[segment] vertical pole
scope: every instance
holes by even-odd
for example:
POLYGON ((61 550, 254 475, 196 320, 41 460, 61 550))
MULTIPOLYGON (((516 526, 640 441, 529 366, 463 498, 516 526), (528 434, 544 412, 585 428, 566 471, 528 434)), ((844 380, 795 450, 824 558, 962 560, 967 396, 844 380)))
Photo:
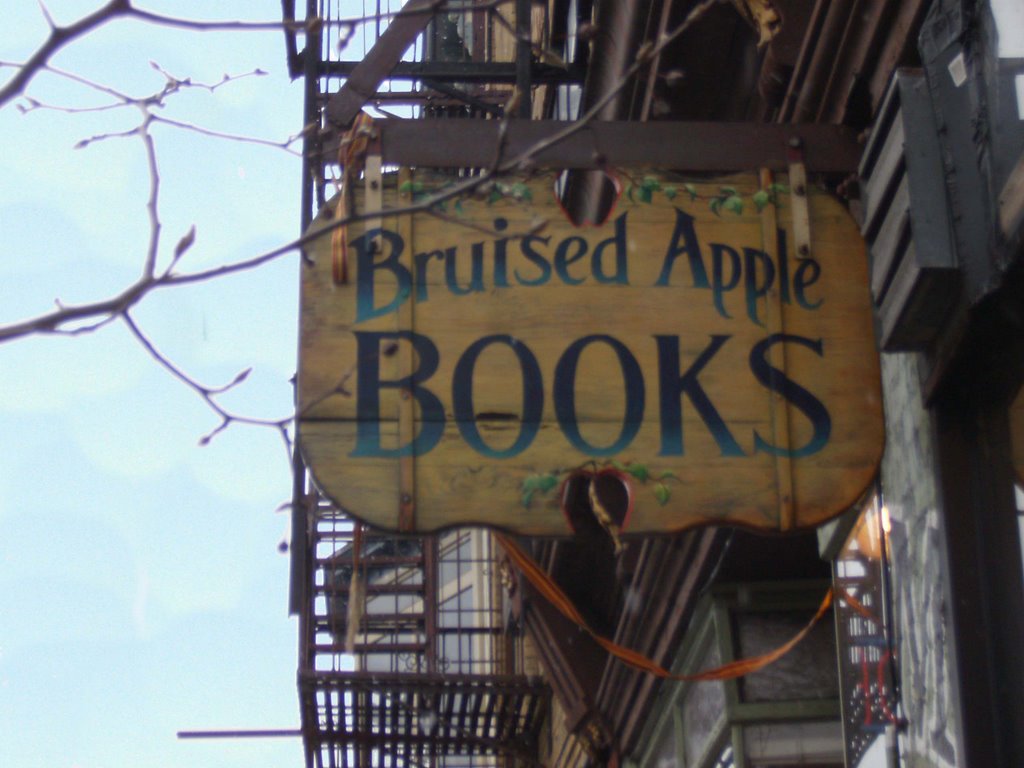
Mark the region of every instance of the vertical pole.
POLYGON ((729 728, 731 742, 733 749, 733 760, 732 764, 733 768, 748 768, 748 762, 746 756, 744 729, 743 725, 734 725, 729 728))
POLYGON ((531 92, 531 63, 532 59, 531 28, 531 0, 515 0, 516 32, 516 87, 520 98, 517 117, 524 119, 530 119, 532 115, 531 92))
POLYGON ((1008 419, 1008 400, 986 391, 979 381, 970 381, 940 399, 936 406, 944 517, 949 558, 952 624, 955 637, 964 765, 1003 768, 1024 765, 1024 733, 1019 724, 1024 722, 1024 662, 1020 646, 1024 633, 1024 591, 1008 419))
POLYGON ((898 750, 898 737, 896 725, 891 723, 885 726, 885 738, 886 758, 887 768, 899 768, 900 764, 898 750))
MULTIPOLYGON (((776 455, 775 460, 776 486, 778 490, 778 528, 782 531, 790 530, 794 524, 795 513, 794 470, 792 459, 787 455, 776 455)), ((771 392, 769 412, 772 419, 773 437, 776 445, 789 446, 791 442, 789 401, 778 392, 771 392)), ((778 218, 776 205, 770 201, 761 211, 762 239, 762 249, 769 257, 771 263, 779 264, 784 255, 778 252, 778 218)), ((776 280, 767 293, 765 305, 765 323, 769 333, 780 334, 785 331, 785 311, 779 284, 776 280)), ((807 211, 806 189, 802 187, 793 191, 790 202, 794 220, 799 217, 797 212, 802 209, 805 216, 807 211)), ((787 368, 785 344, 773 345, 770 353, 771 363, 776 370, 785 372, 787 368)), ((768 192, 774 183, 773 173, 767 169, 761 169, 759 176, 760 189, 768 192)), ((794 184, 793 176, 797 165, 802 169, 802 164, 795 163, 790 166, 790 185, 794 184)))
MULTIPOLYGON (((415 530, 416 493, 415 486, 415 467, 416 457, 415 453, 399 458, 399 485, 398 526, 400 531, 407 532, 415 530)), ((411 389, 403 388, 400 393, 398 415, 399 439, 401 445, 413 445, 415 437, 415 405, 411 389)), ((396 226, 403 241, 409 245, 401 258, 410 275, 414 274, 412 259, 413 232, 412 215, 404 214, 399 217, 396 226)), ((416 287, 412 285, 408 299, 398 308, 398 328, 413 331, 416 287)), ((412 193, 407 190, 414 176, 409 168, 404 167, 399 170, 399 205, 409 205, 412 201, 412 193)), ((412 377, 415 365, 415 356, 410 343, 401 350, 399 361, 400 371, 403 376, 412 377)))
POLYGON ((439 619, 438 612, 438 597, 439 587, 437 577, 440 535, 436 534, 421 538, 424 588, 423 599, 424 623, 426 638, 426 671, 431 674, 436 673, 438 669, 437 659, 441 651, 438 630, 439 619))
MULTIPOLYGON (((304 126, 320 126, 320 117, 318 102, 319 91, 320 57, 322 53, 322 35, 321 28, 318 24, 313 31, 307 27, 303 52, 304 72, 304 126)), ((318 188, 322 174, 319 130, 310 130, 305 133, 303 145, 300 233, 304 233, 312 222, 314 201, 314 192, 318 188)), ((305 17, 308 21, 318 15, 317 0, 307 0, 305 17)))

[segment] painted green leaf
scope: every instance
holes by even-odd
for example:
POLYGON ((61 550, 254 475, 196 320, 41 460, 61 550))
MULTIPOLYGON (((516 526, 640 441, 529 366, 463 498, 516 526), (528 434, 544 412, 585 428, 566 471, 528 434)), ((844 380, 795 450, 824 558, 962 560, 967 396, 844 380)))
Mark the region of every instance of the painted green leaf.
POLYGON ((654 493, 660 505, 663 506, 669 501, 671 494, 670 489, 663 483, 657 483, 653 489, 654 493))
POLYGON ((724 186, 720 187, 721 197, 731 197, 737 195, 737 191, 736 188, 729 186, 724 186))
POLYGON ((725 200, 722 205, 725 209, 738 215, 743 213, 743 203, 741 198, 737 195, 732 195, 725 200))
POLYGON ((552 472, 547 474, 536 474, 525 477, 522 482, 522 493, 521 500, 524 507, 528 507, 537 493, 546 493, 555 487, 558 483, 558 476, 552 472))
POLYGON ((557 476, 553 474, 535 474, 525 477, 522 484, 523 490, 536 491, 547 491, 554 487, 557 483, 557 476))
POLYGON ((662 189, 667 199, 672 200, 677 196, 678 192, 676 186, 667 185, 662 189))
POLYGON ((677 474, 671 471, 664 471, 658 475, 657 480, 661 481, 668 479, 679 479, 677 474))
POLYGON ((632 464, 625 470, 631 475, 644 484, 650 477, 650 472, 646 465, 638 464, 632 464))
POLYGON ((719 210, 722 204, 722 198, 712 198, 709 202, 710 209, 715 216, 720 216, 719 210))
POLYGON ((691 201, 697 199, 698 195, 696 187, 692 183, 687 183, 683 185, 688 194, 690 195, 691 201))
POLYGON ((456 213, 461 216, 465 213, 462 200, 458 198, 454 203, 453 208, 456 213))
POLYGON ((771 200, 769 190, 763 189, 756 192, 752 197, 754 203, 759 214, 771 200))
POLYGON ((413 182, 409 180, 403 182, 399 185, 398 190, 399 194, 405 195, 410 194, 413 190, 413 182))
POLYGON ((656 178, 651 176, 648 176, 643 179, 641 186, 645 189, 648 189, 652 191, 658 191, 661 187, 660 181, 656 178))
POLYGON ((637 195, 640 201, 644 203, 651 203, 653 196, 653 191, 650 187, 643 186, 638 190, 637 195))
POLYGON ((489 206, 498 201, 502 198, 502 194, 500 190, 497 186, 493 186, 488 195, 487 202, 489 206))
POLYGON ((628 183, 626 187, 626 195, 630 202, 636 202, 634 195, 634 188, 632 183, 628 183))
POLYGON ((530 187, 523 183, 517 183, 508 188, 514 198, 518 200, 532 201, 532 191, 530 187))
POLYGON ((551 474, 540 476, 538 483, 538 490, 545 492, 549 491, 557 485, 558 479, 556 475, 551 474))

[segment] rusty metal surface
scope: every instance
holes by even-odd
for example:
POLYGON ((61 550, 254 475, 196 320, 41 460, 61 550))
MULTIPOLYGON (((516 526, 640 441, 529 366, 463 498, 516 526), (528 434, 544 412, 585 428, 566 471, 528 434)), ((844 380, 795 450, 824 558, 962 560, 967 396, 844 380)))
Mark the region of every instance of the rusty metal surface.
MULTIPOLYGON (((598 168, 606 166, 657 167, 698 172, 730 172, 765 167, 782 170, 788 167, 787 150, 790 139, 797 138, 803 143, 808 171, 847 174, 855 171, 861 154, 854 130, 841 126, 814 124, 784 125, 777 124, 678 122, 593 122, 554 142, 575 123, 556 121, 509 121, 505 133, 504 158, 514 158, 543 143, 553 142, 530 156, 532 165, 563 168, 598 168)), ((384 163, 423 167, 488 167, 494 162, 502 129, 499 121, 466 119, 445 121, 382 120, 374 124, 380 133, 384 163)))

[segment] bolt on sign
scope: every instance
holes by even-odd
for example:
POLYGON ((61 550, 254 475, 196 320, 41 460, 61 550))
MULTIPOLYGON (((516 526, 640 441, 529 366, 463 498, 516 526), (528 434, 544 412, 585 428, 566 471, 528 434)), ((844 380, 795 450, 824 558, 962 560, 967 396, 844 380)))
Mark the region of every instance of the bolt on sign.
MULTIPOLYGON (((451 178, 404 172, 375 178, 352 195, 355 213, 383 211, 380 217, 346 226, 343 247, 330 232, 308 245, 303 269, 299 389, 300 449, 317 484, 340 508, 372 525, 394 530, 428 531, 459 524, 485 524, 529 534, 567 534, 576 529, 580 504, 629 533, 674 531, 708 522, 777 530, 814 526, 845 510, 861 496, 875 475, 883 444, 879 374, 869 297, 866 254, 856 223, 838 201, 797 177, 750 174, 711 181, 619 173, 619 197, 603 225, 578 227, 570 223, 553 193, 555 175, 503 181, 412 214, 386 213, 444 191, 451 178)), ((312 226, 329 226, 336 206, 329 202, 312 226)))

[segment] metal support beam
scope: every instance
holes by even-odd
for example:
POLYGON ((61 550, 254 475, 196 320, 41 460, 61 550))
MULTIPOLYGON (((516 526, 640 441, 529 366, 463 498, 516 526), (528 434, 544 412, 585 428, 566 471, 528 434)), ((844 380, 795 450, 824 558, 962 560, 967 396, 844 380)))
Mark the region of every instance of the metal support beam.
MULTIPOLYGON (((423 85, 482 112, 498 117, 502 117, 504 113, 502 107, 479 98, 475 95, 449 84, 439 81, 424 80, 423 85)), ((424 93, 418 93, 420 100, 424 100, 424 93)))
POLYGON ((532 56, 531 33, 531 0, 516 0, 515 11, 516 35, 517 39, 516 48, 516 85, 519 95, 519 100, 518 118, 529 119, 532 115, 531 70, 532 56))
MULTIPOLYGON (((425 79, 450 82, 515 84, 519 75, 518 64, 503 62, 457 62, 423 61, 419 62, 398 62, 377 81, 376 85, 360 90, 368 90, 369 94, 364 101, 373 97, 377 87, 384 79, 417 81, 425 79)), ((583 83, 586 71, 580 66, 559 67, 531 62, 529 72, 531 84, 572 83, 583 83)), ((353 78, 358 74, 362 77, 364 61, 321 62, 320 75, 353 78)))
POLYGON ((362 108, 363 104, 375 94, 381 84, 432 18, 435 0, 409 0, 400 13, 396 15, 371 49, 349 74, 348 79, 339 91, 329 99, 326 109, 326 117, 331 124, 347 127, 362 108))
MULTIPOLYGON (((731 172, 763 167, 786 171, 788 142, 796 136, 802 141, 809 172, 847 174, 856 170, 861 152, 852 128, 823 124, 785 125, 742 123, 653 122, 596 122, 583 126, 565 121, 512 121, 506 125, 503 159, 513 159, 550 140, 575 125, 580 129, 532 154, 530 165, 555 168, 654 167, 699 172, 731 172)), ((381 139, 383 159, 386 164, 420 167, 482 168, 493 165, 503 124, 499 121, 466 119, 439 121, 382 120, 375 123, 381 139)), ((334 157, 329 146, 325 157, 334 157)))

